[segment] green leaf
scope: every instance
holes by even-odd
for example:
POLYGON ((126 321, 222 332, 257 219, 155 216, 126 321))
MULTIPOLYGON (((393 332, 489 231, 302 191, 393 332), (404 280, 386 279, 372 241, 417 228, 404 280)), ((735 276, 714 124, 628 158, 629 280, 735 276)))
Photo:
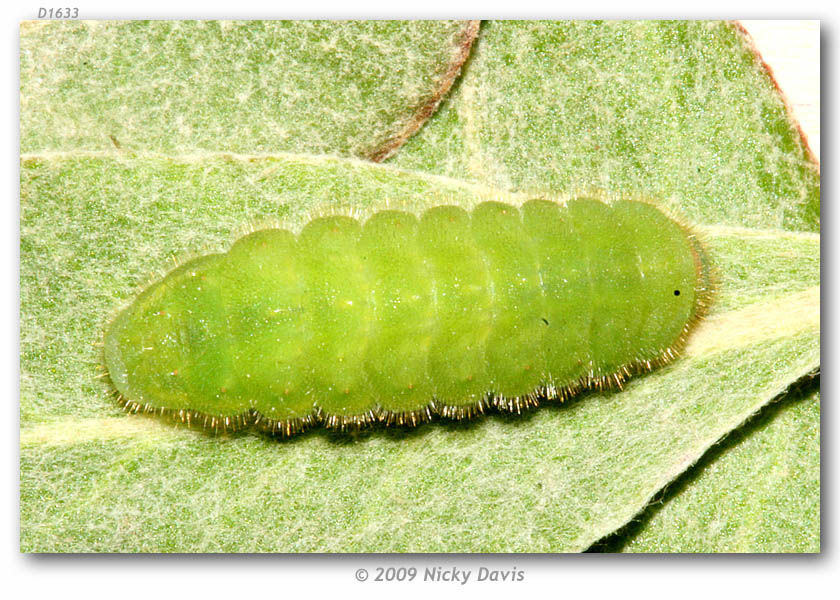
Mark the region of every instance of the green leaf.
POLYGON ((349 23, 37 22, 21 26, 21 546, 23 551, 578 551, 603 539, 626 551, 813 551, 818 547, 819 463, 815 399, 800 411, 765 407, 819 363, 819 235, 819 212, 819 175, 764 68, 735 28, 723 22, 486 22, 454 94, 388 167, 318 155, 325 153, 385 158, 433 111, 466 57, 476 27, 470 23, 349 23), (685 357, 663 370, 632 380, 624 392, 587 395, 520 416, 494 415, 468 423, 438 422, 415 430, 377 429, 352 437, 316 430, 284 442, 249 433, 221 438, 118 411, 99 375, 101 330, 146 278, 171 267, 170 257, 222 250, 253 224, 299 221, 324 209, 363 212, 386 203, 409 208, 592 189, 652 196, 692 221, 707 240, 722 283, 712 314, 692 337, 685 357))
POLYGON ((223 151, 249 154, 284 151, 354 155, 382 160, 396 150, 432 113, 460 70, 478 30, 477 22, 449 21, 43 21, 24 23, 21 28, 21 152, 119 149, 180 155, 223 151))
POLYGON ((596 21, 485 21, 467 69, 450 97, 422 131, 393 159, 396 166, 456 177, 514 191, 565 192, 595 188, 656 198, 694 222, 763 228, 819 231, 820 170, 811 160, 779 94, 760 61, 734 26, 724 22, 596 21))
POLYGON ((729 435, 671 485, 631 524, 617 535, 608 539, 601 549, 628 552, 784 552, 820 552, 820 402, 819 379, 808 378, 805 386, 784 395, 779 401, 767 406, 746 424, 729 435))
POLYGON ((374 429, 353 437, 317 430, 283 442, 250 433, 218 438, 140 416, 121 414, 107 395, 106 383, 95 379, 100 350, 94 345, 111 313, 130 297, 137 281, 153 270, 168 268, 167 256, 224 249, 248 223, 279 217, 295 222, 324 207, 365 210, 388 203, 416 209, 435 203, 467 203, 498 195, 494 190, 438 176, 336 158, 289 155, 251 159, 209 154, 184 158, 74 153, 26 157, 21 172, 21 543, 22 551, 244 551, 580 551, 629 522, 658 493, 722 438, 819 363, 819 263, 794 258, 819 254, 819 235, 705 225, 702 229, 716 265, 761 265, 754 280, 726 267, 716 310, 692 337, 684 359, 630 383, 622 393, 588 394, 565 404, 550 404, 521 416, 494 415, 467 423, 442 421, 408 431, 374 429))

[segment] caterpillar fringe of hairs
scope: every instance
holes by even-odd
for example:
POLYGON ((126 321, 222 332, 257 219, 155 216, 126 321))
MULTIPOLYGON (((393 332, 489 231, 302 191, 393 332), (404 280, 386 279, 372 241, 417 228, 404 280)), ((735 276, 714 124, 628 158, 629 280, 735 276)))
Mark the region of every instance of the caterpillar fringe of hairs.
POLYGON ((252 426, 274 434, 291 435, 317 424, 344 431, 376 423, 414 426, 440 416, 461 420, 483 414, 488 406, 518 413, 546 399, 564 399, 586 389, 620 388, 627 377, 667 364, 678 356, 690 332, 707 311, 715 285, 706 251, 692 229, 646 201, 585 196, 566 201, 530 200, 519 206, 495 201, 478 203, 469 211, 453 206, 436 206, 418 214, 400 210, 380 210, 365 220, 336 215, 311 219, 297 234, 282 228, 258 230, 237 240, 228 252, 192 259, 149 286, 109 324, 104 337, 105 364, 118 399, 128 412, 158 414, 220 433, 252 426))

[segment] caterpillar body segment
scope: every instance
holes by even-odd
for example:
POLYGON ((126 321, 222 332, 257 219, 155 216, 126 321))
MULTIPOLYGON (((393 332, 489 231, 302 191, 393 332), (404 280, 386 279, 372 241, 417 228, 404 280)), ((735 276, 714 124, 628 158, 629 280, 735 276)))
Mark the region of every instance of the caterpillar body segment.
POLYGON ((676 357, 694 324, 703 316, 710 300, 712 277, 705 251, 691 230, 648 202, 581 197, 564 202, 531 199, 520 206, 486 201, 470 209, 439 205, 418 215, 402 210, 382 210, 363 221, 343 215, 311 219, 298 234, 279 228, 259 230, 239 239, 226 253, 207 255, 185 263, 142 292, 111 324, 105 335, 105 360, 113 385, 129 410, 164 414, 222 432, 250 425, 288 436, 317 423, 342 430, 379 422, 391 425, 417 425, 437 415, 459 419, 480 415, 489 406, 516 412, 537 405, 541 398, 563 398, 588 388, 620 387, 629 375, 665 364, 676 357))

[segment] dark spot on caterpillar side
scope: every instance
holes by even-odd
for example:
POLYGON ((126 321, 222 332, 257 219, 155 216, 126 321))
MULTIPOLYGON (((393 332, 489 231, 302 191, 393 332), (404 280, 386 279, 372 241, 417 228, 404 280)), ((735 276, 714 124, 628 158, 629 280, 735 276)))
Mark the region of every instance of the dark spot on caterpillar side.
POLYGON ((543 318, 542 319, 542 320, 545 325, 549 325, 549 321, 547 319, 543 318))
POLYGON ((680 291, 678 290, 674 290, 674 296, 678 296, 680 295, 680 291))

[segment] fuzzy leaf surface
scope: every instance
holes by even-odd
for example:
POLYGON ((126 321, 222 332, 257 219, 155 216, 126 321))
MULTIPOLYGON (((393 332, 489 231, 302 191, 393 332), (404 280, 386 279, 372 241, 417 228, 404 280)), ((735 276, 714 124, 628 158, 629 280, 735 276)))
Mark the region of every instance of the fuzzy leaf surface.
POLYGON ((475 36, 477 24, 463 21, 38 21, 21 25, 21 151, 26 152, 121 149, 177 155, 207 152, 259 153, 291 151, 381 158, 393 152, 429 116, 453 82, 475 36))
POLYGON ((651 505, 623 530, 607 539, 601 550, 637 553, 735 552, 814 553, 820 550, 820 393, 818 378, 804 388, 792 391, 764 408, 745 425, 730 434, 664 491, 662 498, 651 505))
POLYGON ((795 260, 819 253, 819 235, 699 224, 715 262, 722 267, 720 296, 713 312, 692 338, 685 357, 668 367, 631 381, 623 392, 588 394, 565 404, 548 404, 522 416, 496 414, 464 424, 442 420, 413 430, 376 429, 352 436, 316 430, 282 442, 251 433, 219 438, 136 415, 123 415, 108 396, 106 383, 96 378, 101 332, 112 313, 131 298, 139 283, 154 270, 168 269, 170 256, 225 250, 247 224, 280 218, 297 224, 323 207, 362 211, 389 203, 414 209, 441 203, 469 203, 501 195, 495 190, 444 177, 351 160, 315 156, 233 157, 225 154, 177 159, 156 155, 131 156, 115 153, 29 156, 21 164, 21 550, 33 552, 221 552, 363 552, 367 551, 512 552, 580 551, 629 522, 658 491, 681 474, 721 438, 819 364, 819 262, 795 260), (760 277, 745 277, 726 265, 755 265, 760 277))
POLYGON ((819 231, 820 201, 819 166, 813 163, 775 85, 739 30, 725 22, 681 21, 492 21, 483 23, 479 39, 458 86, 422 131, 393 160, 397 166, 476 181, 508 190, 573 192, 593 188, 656 198, 694 222, 768 229, 819 231))

